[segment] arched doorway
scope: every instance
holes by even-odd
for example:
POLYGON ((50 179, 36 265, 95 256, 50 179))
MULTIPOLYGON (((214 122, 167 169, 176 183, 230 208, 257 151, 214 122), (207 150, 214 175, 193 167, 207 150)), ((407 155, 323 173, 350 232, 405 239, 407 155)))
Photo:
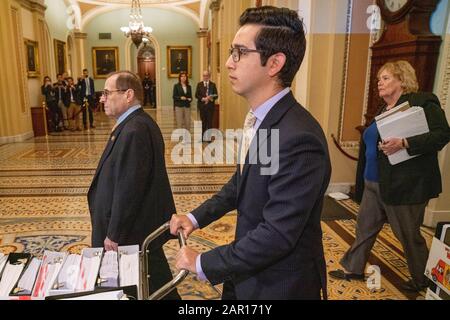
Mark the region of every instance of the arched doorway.
POLYGON ((156 60, 155 49, 152 43, 146 40, 141 46, 138 52, 137 57, 137 64, 138 74, 143 80, 147 73, 153 85, 150 89, 151 93, 151 99, 150 104, 156 107, 156 60))

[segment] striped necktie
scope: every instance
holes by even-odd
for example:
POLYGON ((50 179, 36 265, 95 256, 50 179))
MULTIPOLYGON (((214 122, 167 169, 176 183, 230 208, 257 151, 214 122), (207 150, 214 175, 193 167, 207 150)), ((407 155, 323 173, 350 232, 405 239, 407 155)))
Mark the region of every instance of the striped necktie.
POLYGON ((256 117, 251 110, 247 115, 244 123, 243 134, 241 145, 240 156, 240 167, 241 175, 243 170, 243 169, 247 153, 254 135, 254 130, 253 128, 256 122, 256 117))

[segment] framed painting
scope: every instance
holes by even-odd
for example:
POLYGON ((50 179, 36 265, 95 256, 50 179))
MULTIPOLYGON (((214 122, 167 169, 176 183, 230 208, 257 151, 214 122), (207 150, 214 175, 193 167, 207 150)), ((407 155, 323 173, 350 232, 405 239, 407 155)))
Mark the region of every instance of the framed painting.
POLYGON ((26 39, 25 40, 26 55, 27 67, 27 74, 29 78, 35 78, 40 76, 39 54, 38 47, 38 42, 26 39))
POLYGON ((56 73, 58 74, 62 74, 67 71, 66 70, 66 43, 62 41, 55 39, 54 40, 55 55, 56 67, 56 73))
POLYGON ((192 76, 192 46, 167 46, 167 58, 168 64, 167 68, 168 72, 168 78, 177 78, 180 72, 184 71, 188 73, 188 77, 192 76))
POLYGON ((118 47, 93 47, 92 52, 93 62, 94 78, 99 79, 106 79, 109 74, 119 70, 119 51, 118 47))

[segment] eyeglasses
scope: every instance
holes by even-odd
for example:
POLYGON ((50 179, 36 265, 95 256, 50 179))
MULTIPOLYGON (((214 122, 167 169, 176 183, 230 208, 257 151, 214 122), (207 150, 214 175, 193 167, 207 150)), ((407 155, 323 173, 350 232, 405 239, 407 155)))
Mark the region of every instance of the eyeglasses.
POLYGON ((241 55, 244 55, 248 53, 260 53, 265 52, 261 50, 251 49, 240 47, 234 47, 230 48, 229 52, 232 57, 233 61, 236 63, 240 61, 241 55))
POLYGON ((125 92, 129 89, 125 90, 111 90, 111 91, 106 89, 102 91, 102 96, 104 96, 106 98, 110 95, 115 92, 125 92))

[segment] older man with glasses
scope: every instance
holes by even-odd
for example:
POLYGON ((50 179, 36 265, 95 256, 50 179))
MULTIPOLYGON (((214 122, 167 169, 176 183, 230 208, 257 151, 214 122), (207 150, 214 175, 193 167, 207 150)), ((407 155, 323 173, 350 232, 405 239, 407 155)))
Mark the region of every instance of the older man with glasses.
POLYGON ((214 82, 210 81, 210 71, 203 71, 203 81, 199 82, 197 85, 195 96, 197 99, 197 107, 200 113, 200 117, 202 122, 202 141, 209 142, 211 138, 204 134, 213 127, 213 121, 215 109, 215 102, 218 97, 218 93, 216 85, 214 82))
MULTIPOLYGON (((122 71, 111 74, 106 81, 101 100, 105 107, 106 116, 116 119, 116 124, 112 131, 105 149, 100 161, 88 193, 88 201, 92 224, 92 247, 104 247, 106 251, 118 251, 118 246, 142 244, 147 236, 170 219, 170 215, 175 211, 175 207, 165 164, 164 151, 165 146, 160 129, 153 119, 143 111, 141 106, 143 95, 142 83, 138 76, 128 71, 122 71)), ((149 270, 151 281, 149 283, 150 293, 154 292, 172 279, 172 275, 160 242, 150 249, 149 264, 149 270)), ((165 298, 169 299, 180 299, 179 295, 174 291, 165 298)))

